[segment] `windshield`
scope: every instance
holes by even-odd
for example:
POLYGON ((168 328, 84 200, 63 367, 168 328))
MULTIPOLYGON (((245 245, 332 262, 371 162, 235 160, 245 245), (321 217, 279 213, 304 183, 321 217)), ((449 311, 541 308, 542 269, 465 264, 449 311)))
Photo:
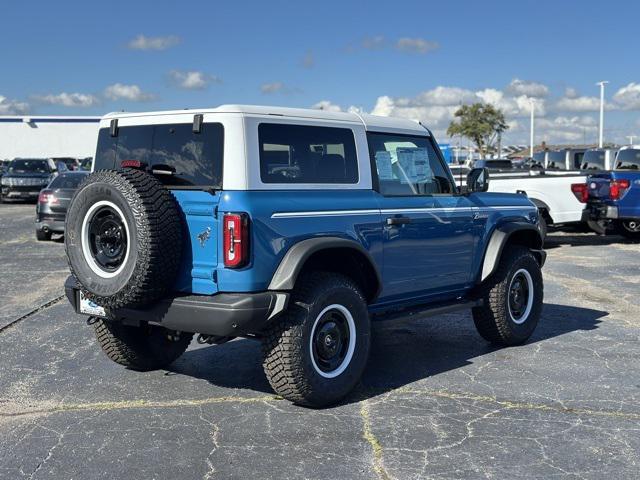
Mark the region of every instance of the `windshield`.
POLYGON ((50 183, 49 188, 54 189, 76 189, 81 181, 89 174, 79 174, 62 174, 58 176, 50 183))
POLYGON ((173 186, 196 186, 222 188, 223 126, 218 123, 203 123, 200 133, 194 133, 192 123, 131 126, 119 128, 117 137, 111 137, 108 128, 100 129, 95 162, 95 170, 120 168, 122 162, 128 160, 136 160, 144 163, 154 171, 156 177, 166 185, 173 186))
POLYGON ((605 170, 605 151, 590 150, 590 151, 585 152, 583 159, 582 169, 591 170, 605 170))
POLYGON ((9 167, 9 173, 45 173, 43 174, 52 173, 47 160, 31 159, 21 159, 12 161, 9 167))
POLYGON ((624 150, 620 150, 616 158, 616 170, 640 170, 640 150, 634 149, 626 149, 624 150))
POLYGON ((564 151, 553 151, 548 153, 548 163, 547 168, 552 169, 566 169, 565 158, 566 160, 566 155, 564 151))

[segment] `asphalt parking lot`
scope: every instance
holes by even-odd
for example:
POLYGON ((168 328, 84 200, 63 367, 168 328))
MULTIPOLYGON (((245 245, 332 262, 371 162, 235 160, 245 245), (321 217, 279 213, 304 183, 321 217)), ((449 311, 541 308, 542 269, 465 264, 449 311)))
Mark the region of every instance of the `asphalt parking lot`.
POLYGON ((62 241, 36 242, 33 230, 33 205, 1 205, 0 217, 0 479, 88 478, 203 479, 225 478, 402 479, 427 478, 638 478, 640 467, 640 296, 640 247, 619 238, 576 232, 552 232, 548 244, 544 314, 535 336, 522 348, 491 349, 476 333, 468 313, 376 328, 370 362, 360 388, 340 406, 323 410, 305 410, 275 397, 261 370, 259 343, 242 339, 218 346, 193 346, 167 371, 136 373, 110 362, 97 346, 91 329, 60 296, 67 269, 62 241))

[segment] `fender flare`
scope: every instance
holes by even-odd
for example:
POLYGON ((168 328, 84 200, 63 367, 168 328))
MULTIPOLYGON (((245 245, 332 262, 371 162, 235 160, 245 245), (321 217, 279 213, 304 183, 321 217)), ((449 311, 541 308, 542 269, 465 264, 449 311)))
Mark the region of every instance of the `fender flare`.
POLYGON ((497 227, 492 233, 486 248, 482 266, 482 270, 477 283, 481 283, 495 271, 499 263, 504 248, 510 238, 517 232, 527 232, 527 236, 530 237, 529 247, 537 256, 542 266, 546 258, 546 253, 542 250, 543 241, 537 226, 524 222, 509 222, 497 227))
POLYGON ((375 273, 377 288, 374 297, 375 299, 380 292, 382 285, 382 280, 381 275, 371 254, 359 243, 353 240, 337 237, 323 237, 319 238, 312 238, 300 241, 289 248, 276 270, 268 287, 268 290, 293 290, 298 276, 304 266, 306 261, 315 253, 324 250, 338 248, 346 248, 354 250, 363 255, 366 259, 375 273))

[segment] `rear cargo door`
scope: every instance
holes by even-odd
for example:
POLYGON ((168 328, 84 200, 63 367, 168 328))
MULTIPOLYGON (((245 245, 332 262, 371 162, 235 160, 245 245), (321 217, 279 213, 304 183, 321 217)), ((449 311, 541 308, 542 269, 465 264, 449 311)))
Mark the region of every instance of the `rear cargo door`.
POLYGON ((172 190, 182 210, 184 223, 182 262, 175 289, 179 291, 188 292, 196 294, 212 294, 218 291, 216 280, 216 269, 218 257, 218 248, 219 234, 217 214, 217 208, 220 197, 220 193, 211 193, 203 191, 185 190, 172 190))

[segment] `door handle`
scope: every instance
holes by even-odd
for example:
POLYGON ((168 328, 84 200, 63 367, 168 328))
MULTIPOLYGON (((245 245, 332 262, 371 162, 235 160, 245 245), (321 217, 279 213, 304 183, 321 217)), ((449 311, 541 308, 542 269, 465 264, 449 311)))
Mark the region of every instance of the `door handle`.
POLYGON ((411 218, 407 217, 388 217, 386 221, 387 225, 391 226, 392 225, 403 225, 411 223, 411 218))

